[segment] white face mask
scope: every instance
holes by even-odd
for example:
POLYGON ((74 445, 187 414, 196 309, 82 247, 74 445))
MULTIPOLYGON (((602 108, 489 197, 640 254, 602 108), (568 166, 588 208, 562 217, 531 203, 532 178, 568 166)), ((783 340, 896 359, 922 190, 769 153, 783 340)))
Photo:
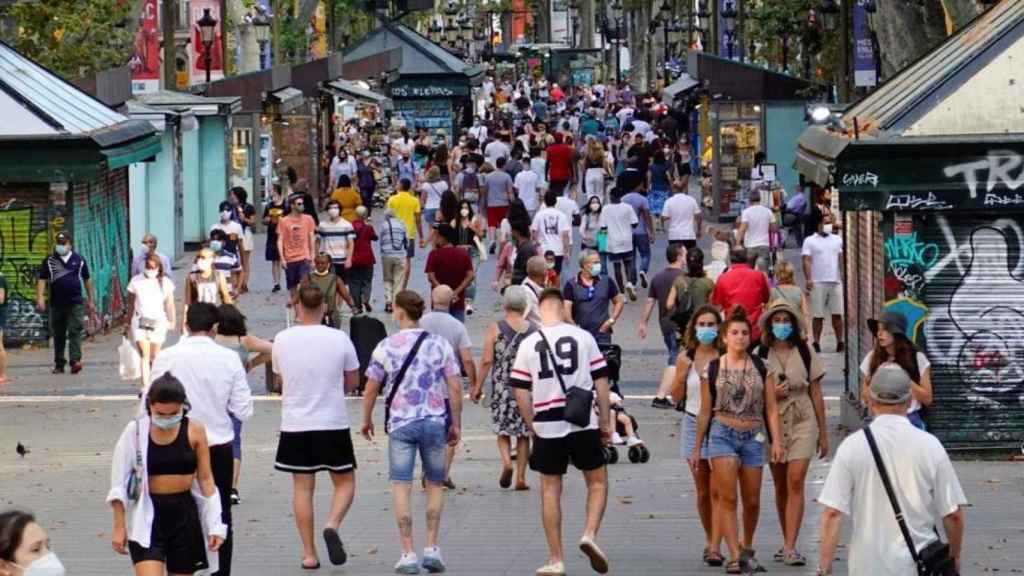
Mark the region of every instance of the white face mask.
POLYGON ((824 235, 828 235, 832 234, 833 230, 833 224, 824 224, 822 228, 822 232, 824 235))
POLYGON ((15 565, 22 569, 25 576, 65 576, 65 569, 55 553, 51 552, 46 555, 39 558, 34 561, 26 567, 22 567, 16 564, 15 565))
POLYGON ((462 209, 460 212, 460 213, 462 217, 468 217, 470 213, 469 209, 462 209))
POLYGON ((152 279, 157 277, 158 275, 158 270, 152 269, 145 269, 144 273, 146 277, 152 279))
POLYGON ((207 272, 211 270, 213 264, 212 260, 208 259, 200 259, 197 263, 199 270, 203 272, 207 272))
POLYGON ((221 211, 220 213, 220 217, 222 222, 226 222, 230 219, 230 215, 231 215, 230 211, 221 211))
POLYGON ((340 215, 340 210, 337 208, 330 208, 329 210, 328 208, 328 213, 331 218, 338 218, 340 215))

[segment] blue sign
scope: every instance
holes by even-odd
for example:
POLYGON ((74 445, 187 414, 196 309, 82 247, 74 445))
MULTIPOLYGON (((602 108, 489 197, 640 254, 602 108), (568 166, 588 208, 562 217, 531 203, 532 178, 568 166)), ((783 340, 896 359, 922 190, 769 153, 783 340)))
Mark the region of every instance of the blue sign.
POLYGON ((853 7, 853 19, 854 49, 853 58, 855 87, 874 87, 878 82, 872 36, 868 21, 868 15, 863 6, 863 0, 857 0, 853 7))
POLYGON ((722 15, 725 11, 730 10, 738 13, 740 0, 716 0, 719 2, 718 19, 718 31, 719 35, 718 54, 738 61, 742 60, 744 56, 743 42, 739 35, 739 25, 738 18, 733 20, 734 24, 734 32, 731 37, 732 44, 730 53, 730 36, 727 32, 727 28, 725 19, 722 15))

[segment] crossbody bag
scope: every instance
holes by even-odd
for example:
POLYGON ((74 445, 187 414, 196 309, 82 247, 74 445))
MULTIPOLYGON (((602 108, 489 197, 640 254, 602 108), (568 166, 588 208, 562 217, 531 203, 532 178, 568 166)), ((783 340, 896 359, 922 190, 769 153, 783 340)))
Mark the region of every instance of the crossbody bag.
POLYGON ((558 362, 548 341, 542 330, 537 330, 544 342, 547 352, 551 359, 553 370, 558 380, 565 397, 564 414, 564 420, 573 425, 584 428, 590 425, 594 399, 594 391, 574 386, 567 389, 562 376, 558 362))
POLYGON ((918 553, 890 480, 875 439, 869 426, 864 426, 864 433, 872 453, 879 474, 904 539, 908 547, 917 569, 918 576, 958 576, 954 561, 950 556, 950 548, 948 544, 942 541, 941 537, 935 529, 937 538, 918 553))
POLYGON ((141 495, 141 486, 143 474, 143 459, 141 449, 141 444, 139 420, 135 419, 135 460, 126 485, 126 494, 129 501, 133 503, 138 501, 141 495))
POLYGON ((395 377, 392 382, 392 387, 386 398, 385 405, 385 433, 389 433, 390 409, 391 405, 396 394, 405 377, 407 371, 418 351, 422 343, 426 338, 427 332, 423 331, 418 337, 395 377))

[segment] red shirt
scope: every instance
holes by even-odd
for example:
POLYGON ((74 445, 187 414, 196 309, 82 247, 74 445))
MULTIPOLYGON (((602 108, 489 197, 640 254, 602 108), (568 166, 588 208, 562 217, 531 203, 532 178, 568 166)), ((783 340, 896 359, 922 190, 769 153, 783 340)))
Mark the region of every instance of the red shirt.
POLYGON ((351 223, 356 234, 353 244, 353 253, 351 257, 352 267, 372 267, 375 263, 375 259, 372 247, 372 241, 377 240, 377 236, 372 226, 368 226, 363 220, 357 219, 351 223))
POLYGON ((718 278, 711 300, 712 304, 719 306, 725 313, 726 318, 736 305, 741 305, 746 311, 752 325, 751 336, 752 342, 760 338, 761 334, 759 320, 764 310, 764 306, 769 297, 770 290, 767 278, 762 272, 755 270, 746 264, 734 264, 718 278))
POLYGON ((556 87, 552 89, 549 95, 552 100, 557 103, 563 99, 565 95, 563 91, 562 91, 560 87, 556 87))
POLYGON ((571 179, 573 173, 572 168, 572 163, 574 151, 571 146, 564 144, 553 144, 546 149, 547 157, 547 163, 550 181, 567 181, 571 179))
MULTIPOLYGON (((438 282, 448 286, 454 290, 458 288, 473 270, 473 264, 468 252, 465 248, 448 245, 440 248, 436 248, 429 253, 425 269, 427 274, 433 273, 438 282)), ((450 305, 450 310, 463 310, 465 306, 464 292, 458 292, 450 305)))

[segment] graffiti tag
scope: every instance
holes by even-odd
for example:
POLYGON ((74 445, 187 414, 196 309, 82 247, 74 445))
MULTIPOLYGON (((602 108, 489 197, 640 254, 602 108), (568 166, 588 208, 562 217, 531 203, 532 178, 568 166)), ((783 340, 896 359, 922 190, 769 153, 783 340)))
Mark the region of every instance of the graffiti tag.
POLYGON ((1012 195, 1008 194, 990 193, 985 194, 984 205, 987 206, 1015 206, 1024 204, 1024 196, 1018 193, 1012 195))
POLYGON ((873 187, 877 187, 879 183, 879 178, 877 174, 870 172, 866 172, 860 173, 845 174, 843 177, 843 184, 846 186, 863 186, 869 184, 873 187))
POLYGON ((890 266, 917 266, 926 271, 939 261, 940 253, 939 247, 935 244, 918 241, 917 233, 913 232, 909 235, 892 237, 886 240, 884 245, 886 256, 890 266))
POLYGON ((948 166, 944 170, 944 174, 948 178, 962 177, 970 193, 970 198, 977 198, 979 184, 984 183, 986 192, 992 192, 998 184, 1002 184, 1012 192, 1024 185, 1024 159, 1017 152, 1002 150, 992 150, 985 159, 948 166), (1010 173, 1017 171, 1015 176, 1010 173))
POLYGON ((938 210, 945 210, 953 207, 945 201, 937 198, 934 193, 930 192, 926 196, 922 196, 914 194, 894 194, 889 196, 887 200, 886 210, 915 210, 919 209, 938 210))
POLYGON ((913 271, 911 266, 904 264, 894 264, 890 263, 890 270, 895 278, 902 283, 906 292, 911 296, 918 296, 926 283, 923 275, 913 271))

